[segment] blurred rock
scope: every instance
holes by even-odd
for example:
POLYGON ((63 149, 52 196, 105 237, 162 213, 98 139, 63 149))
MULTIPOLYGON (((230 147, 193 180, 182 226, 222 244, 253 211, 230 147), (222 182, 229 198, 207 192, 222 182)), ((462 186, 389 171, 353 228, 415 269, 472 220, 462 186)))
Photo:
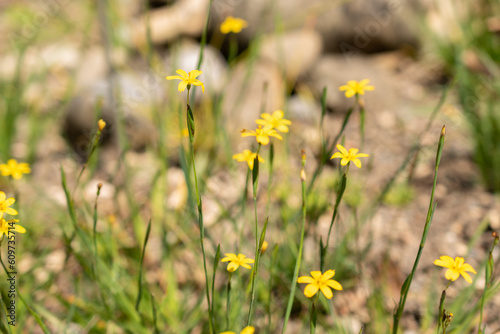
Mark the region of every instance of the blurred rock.
POLYGON ((314 25, 322 37, 325 50, 329 52, 344 52, 355 54, 385 51, 410 46, 415 48, 419 45, 416 35, 409 27, 415 26, 410 23, 416 20, 416 16, 410 3, 402 0, 376 0, 370 1, 356 0, 340 5, 334 2, 327 2, 320 0, 278 0, 271 2, 264 0, 245 1, 241 0, 221 0, 213 2, 212 7, 213 19, 211 25, 211 30, 217 30, 221 22, 229 15, 242 18, 249 22, 249 26, 237 36, 242 44, 248 43, 253 37, 262 32, 270 32, 275 30, 275 13, 280 13, 280 19, 284 24, 285 31, 306 25, 310 26, 314 25))
POLYGON ((384 110, 386 109, 393 110, 397 107, 397 97, 389 74, 385 71, 378 69, 370 58, 354 56, 347 58, 342 55, 328 55, 319 59, 312 69, 308 82, 315 96, 320 97, 325 86, 327 87, 327 107, 335 112, 343 113, 353 106, 354 98, 349 99, 345 97, 344 92, 339 91, 339 87, 346 84, 350 80, 358 80, 369 79, 375 90, 367 92, 363 97, 368 112, 384 110))
MULTIPOLYGON (((203 54, 203 60, 200 69, 203 73, 198 78, 204 83, 206 92, 220 92, 223 87, 226 74, 227 65, 225 60, 220 51, 210 45, 206 45, 203 54)), ((165 60, 165 65, 169 75, 178 75, 174 72, 179 68, 188 72, 197 68, 200 50, 200 44, 192 40, 185 39, 180 43, 178 43, 174 49, 170 51, 165 60)), ((201 91, 200 94, 195 94, 199 100, 202 96, 201 91)))
POLYGON ((321 106, 314 98, 298 94, 290 96, 287 103, 288 117, 296 120, 300 120, 301 123, 318 124, 321 116, 321 106))
MULTIPOLYGON (((209 1, 207 0, 185 0, 176 2, 170 6, 160 8, 153 10, 149 13, 149 24, 152 44, 163 44, 183 35, 192 36, 196 37, 201 35, 205 25, 209 1)), ((131 29, 132 43, 141 49, 147 42, 147 16, 145 14, 131 24, 131 29)))
POLYGON ((322 42, 321 35, 317 32, 311 29, 301 29, 303 30, 290 31, 283 34, 275 34, 264 37, 261 43, 259 56, 273 62, 281 68, 289 81, 294 82, 298 76, 302 75, 307 72, 320 56, 322 49, 322 42))
POLYGON ((222 107, 223 111, 228 123, 229 127, 238 131, 244 128, 252 129, 256 127, 255 120, 260 116, 262 105, 267 112, 284 108, 284 84, 282 76, 277 67, 271 62, 263 60, 259 60, 254 63, 249 63, 244 61, 237 64, 229 77, 227 87, 224 92, 224 99, 222 107))
POLYGON ((153 74, 144 72, 139 74, 118 74, 114 76, 114 80, 120 97, 114 101, 114 106, 110 106, 109 95, 109 83, 105 80, 99 80, 79 91, 69 104, 64 121, 63 134, 78 155, 84 159, 88 153, 88 148, 96 130, 97 124, 97 119, 101 118, 105 120, 107 124, 104 130, 102 140, 104 144, 116 136, 116 123, 117 117, 123 117, 123 122, 131 147, 136 150, 142 149, 149 143, 154 141, 156 134, 154 126, 147 116, 152 105, 162 100, 162 92, 158 77, 153 74), (99 107, 103 109, 98 112, 99 107))

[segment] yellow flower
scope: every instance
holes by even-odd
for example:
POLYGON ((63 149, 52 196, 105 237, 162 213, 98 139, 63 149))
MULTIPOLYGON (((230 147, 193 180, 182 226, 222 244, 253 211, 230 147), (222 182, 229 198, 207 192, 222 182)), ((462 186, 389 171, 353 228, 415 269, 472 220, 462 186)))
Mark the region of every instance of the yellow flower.
POLYGON ((254 159, 257 157, 259 161, 259 162, 264 163, 264 159, 260 157, 261 156, 256 154, 258 153, 253 153, 249 150, 245 150, 241 153, 236 154, 231 157, 239 162, 247 161, 245 162, 247 162, 250 169, 253 170, 254 163, 254 159))
POLYGON ((352 80, 348 81, 347 85, 340 86, 339 89, 341 91, 346 91, 345 96, 349 98, 357 94, 361 95, 365 95, 365 91, 372 91, 376 88, 373 87, 375 86, 367 85, 368 84, 370 80, 368 79, 364 79, 359 82, 355 80, 352 80))
POLYGON ((225 253, 226 257, 221 260, 223 262, 229 262, 227 269, 229 272, 233 272, 237 270, 239 266, 241 266, 248 269, 252 268, 248 265, 251 263, 255 263, 253 259, 246 258, 246 256, 242 254, 238 254, 238 255, 231 253, 225 253))
POLYGON ((0 237, 1 239, 4 234, 8 236, 9 230, 9 229, 19 233, 24 233, 26 232, 25 228, 15 223, 19 222, 19 220, 18 219, 14 219, 6 221, 4 218, 0 218, 0 237))
POLYGON ((184 70, 180 69, 179 69, 175 72, 177 73, 181 76, 167 76, 166 79, 169 80, 179 79, 181 81, 178 86, 178 90, 181 92, 185 90, 186 88, 190 89, 191 85, 200 86, 202 87, 202 91, 204 92, 204 84, 199 80, 195 78, 201 74, 202 74, 202 71, 197 70, 193 70, 188 73, 190 74, 187 74, 184 70))
POLYGON ((311 271, 310 273, 312 277, 307 276, 303 276, 298 278, 298 283, 308 283, 304 290, 304 295, 309 298, 315 295, 320 289, 326 298, 330 299, 334 296, 330 288, 337 290, 343 290, 343 289, 340 283, 336 281, 331 279, 335 274, 335 270, 327 270, 323 275, 320 271, 311 271))
MULTIPOLYGON (((239 333, 242 334, 253 334, 255 332, 255 328, 251 326, 247 326, 239 333)), ((234 332, 230 331, 226 331, 221 333, 219 334, 237 334, 234 332)))
POLYGON ((261 119, 257 119, 256 122, 258 124, 264 126, 264 129, 275 129, 286 134, 289 130, 287 125, 291 125, 291 121, 283 118, 284 114, 282 110, 275 110, 272 115, 265 113, 261 114, 261 119))
POLYGON ((14 159, 9 159, 7 163, 8 164, 1 164, 0 167, 1 174, 4 176, 8 176, 11 175, 14 179, 18 180, 22 178, 22 174, 28 174, 32 172, 28 163, 19 163, 14 159))
POLYGON ((247 27, 248 25, 247 21, 244 20, 240 18, 236 18, 231 16, 228 16, 221 24, 220 26, 220 30, 223 34, 227 34, 231 32, 235 33, 239 33, 242 29, 247 27))
POLYGON ((6 194, 2 191, 0 191, 0 218, 5 213, 9 214, 10 215, 18 215, 18 212, 14 209, 8 207, 11 206, 14 202, 15 204, 15 199, 13 198, 6 198, 6 194))
POLYGON ((341 152, 337 152, 332 155, 331 159, 338 158, 342 158, 341 163, 342 167, 343 166, 347 165, 352 160, 356 167, 361 168, 361 163, 359 159, 357 159, 363 157, 367 157, 370 155, 362 153, 357 154, 358 150, 358 149, 354 148, 350 148, 348 152, 342 145, 338 144, 336 147, 341 152))
POLYGON ((255 131, 251 130, 247 130, 245 129, 241 131, 241 136, 244 137, 251 136, 255 136, 258 143, 262 144, 263 145, 267 145, 269 142, 269 137, 271 136, 279 139, 282 140, 282 137, 275 130, 271 129, 265 129, 267 128, 262 129, 262 126, 259 126, 255 131))
POLYGON ((457 280, 461 274, 468 283, 472 283, 472 280, 470 276, 467 271, 477 274, 470 264, 464 263, 464 258, 460 257, 456 257, 454 261, 450 256, 441 256, 440 259, 435 260, 434 263, 435 265, 443 267, 448 268, 445 274, 446 279, 453 281, 457 280))

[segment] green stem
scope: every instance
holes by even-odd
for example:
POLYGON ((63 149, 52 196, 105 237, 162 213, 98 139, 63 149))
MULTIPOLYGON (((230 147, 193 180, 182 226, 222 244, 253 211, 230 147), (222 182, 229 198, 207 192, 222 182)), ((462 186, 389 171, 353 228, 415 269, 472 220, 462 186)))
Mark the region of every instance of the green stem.
POLYGON ((425 243, 428 232, 429 232, 435 208, 437 203, 434 203, 434 195, 437 182, 438 169, 444 144, 445 134, 445 127, 443 126, 438 146, 435 164, 435 171, 433 184, 427 216, 421 240, 415 261, 411 272, 402 285, 398 307, 394 313, 393 322, 393 334, 397 334, 399 326, 399 322, 403 313, 406 301, 413 277, 416 271, 425 243))
POLYGON ((255 262, 254 267, 252 271, 251 294, 251 298, 249 312, 247 322, 247 326, 249 326, 252 318, 253 312, 253 308, 255 297, 255 291, 256 279, 258 267, 259 258, 260 254, 259 249, 258 221, 257 206, 257 196, 259 173, 259 164, 258 157, 262 144, 259 143, 256 156, 254 161, 253 178, 253 194, 254 208, 255 230, 256 247, 255 256, 255 262))
POLYGON ((288 321, 290 316, 296 289, 298 275, 300 267, 303 250, 303 246, 305 234, 306 216, 306 202, 307 198, 306 187, 306 176, 305 171, 306 155, 304 150, 302 150, 302 167, 300 175, 301 179, 302 189, 302 225, 301 234, 298 253, 295 265, 293 278, 291 287, 283 326, 282 333, 285 333, 288 321))
POLYGON ((483 330, 481 329, 483 316, 483 312, 486 296, 487 291, 491 286, 492 281, 491 280, 494 267, 493 251, 495 247, 499 241, 499 236, 497 232, 493 232, 494 241, 489 253, 488 261, 485 267, 485 284, 481 300, 480 309, 480 317, 478 327, 478 334, 482 334, 483 330))
POLYGON ((230 272, 229 275, 227 286, 227 301, 226 306, 227 304, 226 311, 226 330, 229 330, 229 323, 230 305, 230 301, 231 283, 231 279, 233 275, 233 272, 230 272))
POLYGON ((209 319, 210 333, 214 333, 213 326, 213 311, 211 307, 209 288, 209 282, 206 261, 206 257, 204 243, 204 228, 202 207, 202 203, 199 191, 197 175, 195 164, 194 147, 194 134, 195 130, 194 123, 194 116, 190 107, 189 102, 190 85, 188 85, 187 100, 187 121, 190 143, 190 152, 193 170, 195 185, 196 198, 198 210, 198 219, 200 234, 200 244, 202 252, 204 272, 205 276, 206 292, 207 306, 208 304, 209 319))
POLYGON ((338 214, 338 208, 346 188, 347 176, 348 171, 350 162, 349 161, 347 168, 345 172, 342 176, 341 182, 337 191, 337 196, 331 221, 326 241, 326 245, 323 247, 321 247, 320 266, 320 270, 323 271, 325 262, 326 252, 329 246, 331 232, 336 218, 338 214))
POLYGON ((311 303, 310 314, 310 334, 314 334, 315 332, 316 325, 317 319, 317 313, 315 305, 319 297, 319 290, 314 299, 315 300, 311 303))

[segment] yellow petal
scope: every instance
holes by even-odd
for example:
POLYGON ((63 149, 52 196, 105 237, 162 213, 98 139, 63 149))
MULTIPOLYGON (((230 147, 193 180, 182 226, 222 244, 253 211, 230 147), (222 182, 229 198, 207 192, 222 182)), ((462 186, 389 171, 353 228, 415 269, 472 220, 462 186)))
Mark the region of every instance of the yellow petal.
POLYGON ((352 160, 356 167, 361 168, 361 161, 358 159, 354 159, 352 160))
POLYGON ((203 73, 202 71, 198 70, 193 70, 189 72, 189 78, 192 79, 197 79, 195 78, 199 76, 199 75, 203 73))
POLYGON ((323 294, 324 294, 327 299, 331 299, 333 296, 333 294, 331 290, 328 286, 321 286, 320 289, 323 294))
POLYGON ((312 277, 306 276, 302 276, 298 278, 297 282, 300 283, 311 283, 315 281, 312 277))
POLYGON ((14 230, 19 233, 25 233, 26 231, 26 229, 20 225, 16 224, 15 223, 15 227, 14 230))
POLYGON ((167 76, 166 79, 169 80, 175 80, 173 79, 183 80, 183 78, 179 76, 167 76))
POLYGON ((233 272, 238 269, 239 265, 234 262, 230 262, 227 267, 227 269, 229 272, 233 272))
POLYGON ((178 86, 178 91, 181 92, 185 90, 187 86, 187 82, 185 81, 181 81, 178 86))
POLYGON ((465 272, 461 272, 461 274, 466 281, 470 284, 472 283, 472 279, 470 275, 469 274, 465 272))
POLYGON ((344 155, 342 156, 347 156, 348 154, 348 152, 342 145, 338 144, 336 146, 339 151, 344 155))
POLYGON ((335 270, 327 270, 322 276, 322 277, 324 280, 328 280, 333 277, 334 277, 335 273, 335 270))
POLYGON ((182 80, 185 80, 189 78, 189 76, 184 70, 180 69, 179 69, 175 72, 178 73, 182 78, 182 80))
POLYGON ((309 284, 305 287, 304 291, 304 295, 309 298, 313 296, 317 293, 318 289, 318 286, 314 284, 309 284))
POLYGON ((335 153, 334 153, 330 159, 339 158, 343 158, 343 156, 341 152, 337 152, 335 153))
POLYGON ((244 328, 240 333, 241 334, 253 334, 255 332, 255 328, 251 326, 248 326, 244 328))
POLYGON ((277 110, 273 112, 272 117, 276 119, 282 119, 284 116, 284 112, 281 110, 277 110))
POLYGON ((434 261, 434 263, 435 265, 444 267, 449 268, 454 266, 454 261, 451 257, 447 256, 441 256, 440 259, 434 261))
POLYGON ((322 275, 322 272, 320 271, 312 271, 310 272, 311 276, 315 279, 319 279, 322 275))
POLYGON ((343 290, 343 288, 340 283, 334 280, 328 280, 326 283, 328 286, 336 290, 343 290))
POLYGON ((5 201, 6 197, 6 194, 2 191, 0 191, 0 202, 1 202, 5 201))
POLYGON ((462 269, 461 267, 462 271, 466 271, 473 272, 475 275, 476 273, 476 272, 470 264, 465 263, 464 265, 463 263, 462 269))
POLYGON ((445 274, 445 277, 446 279, 454 281, 457 280, 460 275, 457 271, 452 269, 448 269, 445 274))

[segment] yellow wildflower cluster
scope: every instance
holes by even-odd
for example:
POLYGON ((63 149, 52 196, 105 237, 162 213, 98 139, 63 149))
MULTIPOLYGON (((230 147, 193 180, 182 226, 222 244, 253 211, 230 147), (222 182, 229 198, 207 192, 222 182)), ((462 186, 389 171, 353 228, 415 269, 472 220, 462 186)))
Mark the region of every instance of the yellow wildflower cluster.
MULTIPOLYGON (((270 141, 269 137, 273 137, 282 140, 282 136, 275 130, 285 133, 289 132, 288 126, 291 125, 291 121, 284 118, 284 112, 281 110, 276 110, 271 114, 265 113, 261 114, 261 119, 257 119, 258 128, 254 130, 243 129, 241 132, 241 137, 247 137, 254 136, 259 145, 267 145, 270 141)), ((261 162, 265 162, 259 155, 248 150, 242 151, 244 152, 233 155, 233 159, 234 159, 240 162, 245 161, 247 162, 250 169, 253 170, 254 161, 256 157, 261 162)))

